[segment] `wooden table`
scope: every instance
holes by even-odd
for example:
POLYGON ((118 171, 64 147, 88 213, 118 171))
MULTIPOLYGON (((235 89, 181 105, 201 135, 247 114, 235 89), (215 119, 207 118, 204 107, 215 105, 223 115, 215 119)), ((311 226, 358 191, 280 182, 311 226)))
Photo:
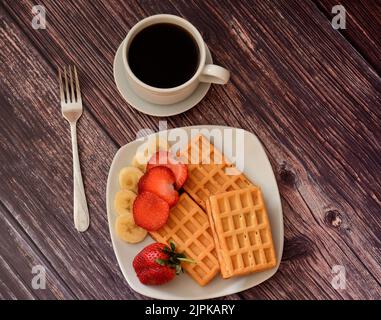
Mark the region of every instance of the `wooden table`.
POLYGON ((225 298, 230 299, 381 299, 381 60, 381 9, 379 1, 340 1, 346 8, 346 30, 334 30, 331 25, 335 0, 299 1, 160 1, 37 1, 46 8, 46 29, 34 30, 31 25, 33 0, 5 0, 1 2, 0 55, 1 61, 0 140, 1 181, 0 186, 0 297, 6 299, 146 299, 129 288, 120 271, 111 244, 106 215, 105 198, 106 179, 113 156, 119 147, 135 139, 137 130, 144 128, 158 129, 158 119, 138 112, 130 107, 119 94, 113 79, 112 65, 116 50, 130 28, 143 17, 158 13, 170 13, 183 16, 199 28, 213 55, 214 61, 232 70, 231 80, 227 86, 213 86, 198 106, 183 114, 165 119, 170 127, 204 124, 226 125, 243 128, 256 134, 264 144, 277 178, 283 205, 285 236, 285 247, 279 271, 268 281, 254 288, 225 298), (85 186, 91 217, 89 232, 79 234, 74 230, 72 215, 72 159, 68 125, 60 113, 56 66, 73 63, 79 67, 85 111, 79 123, 79 147, 85 186), (32 285, 32 268, 38 264, 46 267, 46 290, 33 290, 32 285), (335 289, 332 285, 334 265, 345 266, 346 289, 335 289))

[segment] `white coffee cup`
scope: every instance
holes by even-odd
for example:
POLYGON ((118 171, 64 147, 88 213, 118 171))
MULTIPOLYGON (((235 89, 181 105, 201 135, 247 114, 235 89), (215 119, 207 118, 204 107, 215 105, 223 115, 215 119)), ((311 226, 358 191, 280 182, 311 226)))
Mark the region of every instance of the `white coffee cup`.
POLYGON ((226 84, 230 77, 230 72, 224 68, 213 64, 206 64, 206 53, 205 44, 199 31, 188 21, 178 16, 166 14, 159 14, 145 18, 132 27, 125 38, 122 49, 123 62, 129 83, 135 93, 145 100, 155 104, 166 105, 173 104, 182 101, 192 94, 201 82, 220 84, 226 84), (172 88, 158 88, 148 85, 137 78, 133 73, 128 63, 127 54, 132 40, 140 31, 147 27, 159 23, 169 23, 177 25, 188 31, 193 37, 199 49, 199 64, 197 70, 191 79, 180 85, 172 88))

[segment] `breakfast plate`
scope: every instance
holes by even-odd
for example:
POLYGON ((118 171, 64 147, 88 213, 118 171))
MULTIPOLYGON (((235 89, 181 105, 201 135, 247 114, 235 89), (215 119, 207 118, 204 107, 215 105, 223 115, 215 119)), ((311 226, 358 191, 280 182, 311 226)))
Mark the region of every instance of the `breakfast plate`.
MULTIPOLYGON (((184 112, 190 109, 199 103, 207 93, 211 85, 211 83, 204 82, 200 83, 194 92, 189 97, 182 101, 171 105, 162 105, 156 104, 146 101, 138 96, 132 89, 127 79, 127 76, 124 69, 122 57, 122 53, 123 41, 117 50, 114 60, 113 69, 115 83, 122 97, 135 109, 146 114, 154 116, 163 117, 176 115, 184 112)), ((206 64, 212 64, 213 62, 212 57, 209 49, 205 44, 206 52, 206 64)))
MULTIPOLYGON (((190 127, 171 129, 165 132, 156 133, 155 135, 166 134, 170 136, 181 136, 185 132, 190 138, 197 129, 206 132, 221 132, 222 141, 214 140, 215 149, 226 151, 224 131, 232 131, 232 149, 242 142, 244 153, 244 166, 242 171, 247 178, 256 185, 260 186, 264 199, 270 224, 276 259, 276 266, 268 270, 225 279, 218 275, 205 286, 201 286, 187 274, 176 276, 174 280, 166 284, 158 286, 150 286, 142 284, 137 277, 132 264, 134 258, 144 247, 155 241, 148 235, 142 242, 134 244, 123 242, 117 235, 115 231, 116 216, 114 206, 114 198, 119 189, 118 176, 124 167, 129 166, 139 147, 142 143, 141 139, 136 140, 121 147, 114 157, 108 176, 106 195, 108 221, 113 247, 121 270, 129 286, 137 292, 148 297, 159 299, 210 299, 236 293, 253 287, 267 280, 275 274, 280 264, 283 248, 283 216, 281 202, 276 180, 270 163, 263 147, 258 139, 253 133, 240 129, 221 126, 194 126, 190 127), (238 133, 244 138, 238 141, 238 133)), ((186 143, 179 148, 185 147, 186 143)))

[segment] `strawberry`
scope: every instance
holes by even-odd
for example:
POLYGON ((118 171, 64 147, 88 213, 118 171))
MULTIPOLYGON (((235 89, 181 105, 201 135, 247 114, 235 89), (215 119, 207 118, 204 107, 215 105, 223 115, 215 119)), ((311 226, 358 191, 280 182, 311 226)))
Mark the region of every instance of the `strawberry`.
POLYGON ((133 215, 135 223, 139 226, 149 231, 154 231, 160 229, 167 222, 169 215, 169 206, 167 202, 155 194, 153 193, 144 191, 137 196, 133 204, 133 215))
POLYGON ((138 186, 139 193, 146 191, 151 192, 155 194, 167 202, 169 205, 171 207, 177 203, 179 195, 175 188, 174 189, 175 177, 171 170, 163 166, 158 166, 150 169, 143 175, 139 181, 138 186))
POLYGON ((176 275, 180 274, 182 270, 181 266, 181 262, 194 262, 186 258, 184 254, 180 253, 176 253, 174 243, 170 241, 170 247, 161 243, 154 243, 146 247, 136 255, 133 261, 133 267, 141 283, 148 285, 159 285, 164 284, 172 280, 176 275))
POLYGON ((153 155, 150 159, 147 164, 147 170, 157 166, 164 166, 170 169, 173 173, 176 179, 175 184, 176 189, 178 190, 182 187, 186 180, 188 176, 188 170, 186 165, 182 163, 177 159, 175 157, 172 153, 165 151, 159 151, 153 155))

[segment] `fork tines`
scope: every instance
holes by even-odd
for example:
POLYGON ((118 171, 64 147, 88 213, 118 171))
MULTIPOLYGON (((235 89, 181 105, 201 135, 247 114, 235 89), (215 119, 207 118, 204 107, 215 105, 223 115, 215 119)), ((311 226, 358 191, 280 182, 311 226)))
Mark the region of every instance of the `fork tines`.
POLYGON ((61 70, 58 66, 58 74, 60 89, 60 94, 61 104, 81 102, 81 96, 78 78, 76 67, 74 65, 73 67, 69 66, 68 67, 64 66, 62 73, 61 70))

